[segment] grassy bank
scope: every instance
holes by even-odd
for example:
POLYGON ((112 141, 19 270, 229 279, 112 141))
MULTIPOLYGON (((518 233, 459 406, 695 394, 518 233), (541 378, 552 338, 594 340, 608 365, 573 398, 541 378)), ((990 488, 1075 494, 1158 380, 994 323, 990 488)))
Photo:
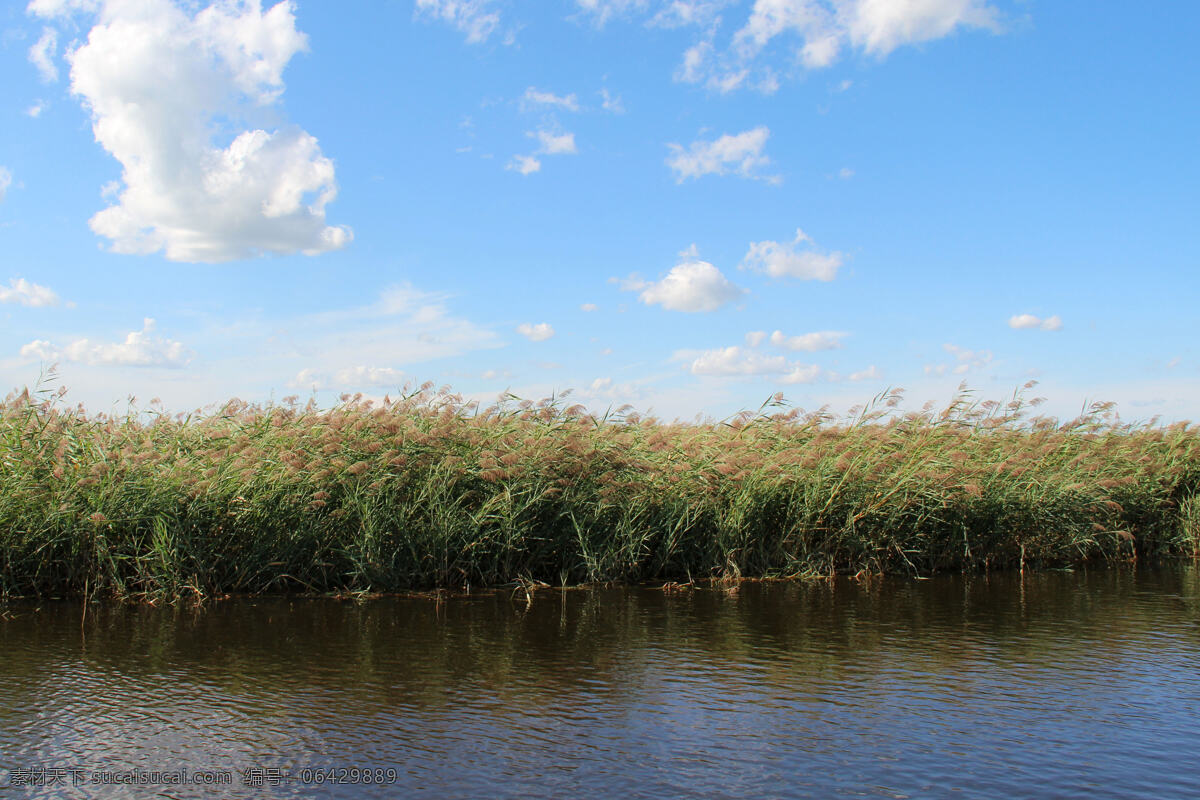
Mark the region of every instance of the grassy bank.
POLYGON ((965 395, 941 412, 896 414, 894 395, 848 421, 784 410, 776 403, 720 424, 668 424, 624 412, 601 419, 560 402, 510 403, 480 411, 427 389, 377 407, 350 399, 329 412, 290 404, 263 408, 234 401, 217 411, 184 418, 163 415, 91 416, 49 397, 11 396, 0 408, 0 589, 6 596, 93 593, 130 597, 293 590, 382 591, 534 580, 550 583, 872 572, 922 573, 1176 554, 1200 551, 1200 430, 1194 427, 1121 426, 1100 405, 1069 423, 1026 416, 1024 403, 971 403, 965 395))

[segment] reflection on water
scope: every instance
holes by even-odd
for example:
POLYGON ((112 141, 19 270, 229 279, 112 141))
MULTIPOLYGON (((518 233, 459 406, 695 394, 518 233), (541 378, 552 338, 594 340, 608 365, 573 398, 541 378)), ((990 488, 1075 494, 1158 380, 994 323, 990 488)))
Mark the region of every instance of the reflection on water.
POLYGON ((14 616, 0 623, 0 771, 0 793, 14 797, 491 797, 495 796, 778 797, 1077 796, 1180 797, 1200 794, 1200 571, 1186 564, 1171 568, 814 584, 743 584, 735 590, 616 589, 538 592, 532 604, 506 593, 450 599, 386 599, 358 605, 327 600, 275 599, 225 601, 202 609, 84 606, 64 603, 7 609, 14 616), (92 772, 136 769, 228 772, 228 786, 114 786, 88 783, 92 772), (364 784, 361 773, 352 784, 301 783, 302 769, 391 769, 395 785, 364 784), (38 768, 87 770, 52 786, 10 786, 34 779, 38 768))

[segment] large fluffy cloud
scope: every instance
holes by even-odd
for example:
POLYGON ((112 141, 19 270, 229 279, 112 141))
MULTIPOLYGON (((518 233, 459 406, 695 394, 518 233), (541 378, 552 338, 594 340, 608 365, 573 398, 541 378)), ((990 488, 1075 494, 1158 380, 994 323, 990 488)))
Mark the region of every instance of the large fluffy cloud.
POLYGON ((296 29, 292 2, 281 2, 264 11, 260 0, 223 0, 198 11, 167 0, 34 0, 30 12, 51 19, 65 15, 94 14, 94 23, 85 42, 66 54, 71 66, 71 89, 91 112, 96 141, 121 163, 123 186, 116 190, 116 203, 96 214, 89 222, 94 232, 112 241, 112 250, 123 253, 164 252, 168 260, 218 262, 271 253, 317 254, 342 247, 352 238, 348 227, 326 225, 325 208, 337 193, 333 162, 323 155, 315 137, 291 125, 270 131, 235 121, 263 115, 263 108, 276 104, 284 91, 282 72, 292 57, 306 48, 306 37, 296 29))
POLYGON ((626 290, 639 291, 639 300, 648 305, 660 305, 665 309, 686 312, 712 312, 744 295, 745 291, 728 280, 713 264, 697 259, 693 248, 681 254, 687 259, 674 267, 658 282, 648 282, 632 277, 622 282, 622 288, 626 290))

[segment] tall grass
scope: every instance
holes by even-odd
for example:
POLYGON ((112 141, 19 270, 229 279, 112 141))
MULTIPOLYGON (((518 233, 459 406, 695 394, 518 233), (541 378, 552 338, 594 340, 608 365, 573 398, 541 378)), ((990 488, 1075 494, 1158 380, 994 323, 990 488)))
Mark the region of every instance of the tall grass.
POLYGON ((975 402, 962 393, 946 410, 900 413, 896 391, 845 419, 784 409, 779 395, 759 410, 720 423, 670 424, 623 410, 601 419, 559 400, 504 402, 484 410, 428 386, 378 406, 352 397, 328 412, 294 402, 260 407, 234 400, 215 411, 185 417, 162 414, 91 415, 44 394, 9 396, 0 407, 0 593, 11 596, 101 593, 126 597, 280 591, 378 591, 499 584, 516 580, 562 583, 845 573, 911 573, 1200 553, 1200 428, 1122 425, 1103 403, 1068 423, 1033 416, 1019 393, 1009 404, 975 402))

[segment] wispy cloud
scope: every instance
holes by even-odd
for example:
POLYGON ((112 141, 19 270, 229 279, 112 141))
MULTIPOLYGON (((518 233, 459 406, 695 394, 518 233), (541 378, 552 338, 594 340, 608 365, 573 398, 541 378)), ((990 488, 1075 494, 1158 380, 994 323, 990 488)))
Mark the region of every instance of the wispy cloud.
POLYGON ((547 340, 551 338, 555 335, 555 330, 550 324, 544 322, 536 324, 524 323, 517 326, 516 331, 530 340, 530 341, 539 342, 547 340))
POLYGON ((841 252, 820 252, 815 246, 811 238, 798 228, 793 242, 785 243, 772 241, 753 242, 738 268, 764 273, 774 278, 790 277, 805 280, 832 281, 845 260, 841 252))
POLYGON ((725 134, 714 140, 694 140, 687 149, 677 143, 667 144, 671 154, 666 160, 668 167, 675 173, 677 182, 682 183, 689 178, 696 179, 710 174, 721 175, 731 174, 745 178, 765 180, 771 183, 781 182, 780 176, 762 176, 759 171, 772 162, 763 152, 770 131, 765 125, 759 127, 736 134, 725 134))
POLYGON ((501 21, 495 0, 416 0, 415 14, 440 21, 453 27, 465 35, 468 43, 477 44, 485 42, 498 30, 501 21))
POLYGON ((962 375, 972 370, 978 370, 986 368, 993 360, 993 353, 988 350, 971 350, 952 344, 948 343, 943 345, 943 350, 955 357, 955 364, 932 364, 924 366, 924 374, 932 376, 942 376, 947 374, 962 375))
POLYGON ((822 331, 793 336, 785 336, 781 331, 777 330, 770 335, 770 342, 774 346, 793 351, 815 352, 840 348, 842 345, 841 340, 848 334, 844 332, 830 331, 822 331))
POLYGON ((1049 331, 1057 331, 1062 329, 1062 319, 1057 315, 1043 318, 1027 313, 1011 316, 1008 322, 1009 327, 1020 330, 1037 329, 1049 331))
POLYGON ((737 346, 702 351, 698 355, 684 350, 676 354, 676 360, 690 360, 688 371, 697 376, 724 377, 776 376, 779 381, 786 384, 814 382, 822 376, 820 366, 791 361, 783 356, 773 356, 737 346))
POLYGON ((57 32, 52 28, 46 27, 37 41, 28 52, 28 57, 30 61, 37 69, 42 80, 47 83, 58 81, 58 70, 54 60, 57 50, 57 32))
POLYGON ((702 40, 689 48, 675 77, 681 81, 704 84, 710 89, 724 93, 750 87, 769 94, 778 89, 781 74, 828 67, 848 51, 882 59, 901 46, 941 39, 961 29, 1000 30, 999 12, 985 0, 925 0, 921 2, 888 2, 881 0, 756 0, 746 21, 721 48, 717 46, 715 25, 702 40))
POLYGON ((531 86, 526 91, 522 98, 522 108, 527 110, 538 107, 551 107, 577 113, 580 109, 577 97, 574 93, 560 96, 548 91, 540 90, 531 86))

